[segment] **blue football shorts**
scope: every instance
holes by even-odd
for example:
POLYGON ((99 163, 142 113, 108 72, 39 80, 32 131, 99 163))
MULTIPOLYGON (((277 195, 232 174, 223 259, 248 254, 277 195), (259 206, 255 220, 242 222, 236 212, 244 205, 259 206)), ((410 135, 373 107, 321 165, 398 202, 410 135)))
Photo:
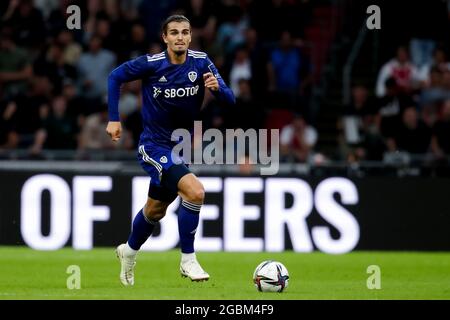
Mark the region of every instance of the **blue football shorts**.
POLYGON ((183 176, 190 173, 190 171, 183 159, 173 153, 172 148, 154 144, 147 144, 145 145, 140 145, 138 149, 138 159, 140 164, 150 177, 151 178, 149 187, 148 196, 153 199, 166 202, 172 202, 178 196, 178 182, 183 176))

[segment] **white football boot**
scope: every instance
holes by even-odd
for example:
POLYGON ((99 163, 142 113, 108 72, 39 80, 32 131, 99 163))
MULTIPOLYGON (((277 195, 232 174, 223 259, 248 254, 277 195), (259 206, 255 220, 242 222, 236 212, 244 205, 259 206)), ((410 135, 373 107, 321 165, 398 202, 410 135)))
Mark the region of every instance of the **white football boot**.
POLYGON ((128 257, 124 255, 124 248, 126 244, 122 244, 118 246, 116 250, 116 254, 119 259, 121 264, 120 279, 121 283, 125 286, 133 286, 134 284, 134 268, 136 264, 135 259, 135 257, 128 257))
POLYGON ((196 259, 190 259, 186 261, 182 261, 180 264, 180 272, 183 277, 188 277, 193 281, 207 281, 210 277, 208 273, 204 271, 196 259))

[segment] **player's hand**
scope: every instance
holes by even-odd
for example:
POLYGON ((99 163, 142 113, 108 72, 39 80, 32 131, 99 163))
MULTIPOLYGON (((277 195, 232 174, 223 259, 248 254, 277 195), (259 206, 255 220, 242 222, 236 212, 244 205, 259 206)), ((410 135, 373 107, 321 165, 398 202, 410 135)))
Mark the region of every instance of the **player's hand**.
POLYGON ((205 87, 213 91, 218 91, 219 89, 219 84, 217 78, 210 72, 203 74, 203 76, 205 87))
POLYGON ((121 122, 119 121, 110 121, 107 126, 106 131, 113 141, 117 141, 120 139, 122 131, 121 122))

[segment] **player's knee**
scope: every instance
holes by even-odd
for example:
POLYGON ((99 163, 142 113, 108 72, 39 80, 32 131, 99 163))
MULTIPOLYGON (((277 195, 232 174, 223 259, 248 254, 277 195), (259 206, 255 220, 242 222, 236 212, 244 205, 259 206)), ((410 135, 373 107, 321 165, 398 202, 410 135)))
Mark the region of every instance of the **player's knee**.
POLYGON ((194 203, 203 203, 205 195, 205 191, 203 187, 201 185, 197 187, 192 189, 187 195, 188 199, 185 199, 188 201, 194 203))

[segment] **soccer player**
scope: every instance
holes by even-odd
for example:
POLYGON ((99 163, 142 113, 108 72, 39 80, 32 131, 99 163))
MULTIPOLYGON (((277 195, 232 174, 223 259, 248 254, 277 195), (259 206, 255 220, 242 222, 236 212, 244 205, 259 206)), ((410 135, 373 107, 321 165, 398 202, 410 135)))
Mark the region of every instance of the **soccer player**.
POLYGON ((118 110, 118 103, 121 83, 142 79, 143 99, 142 117, 144 129, 140 137, 138 157, 141 165, 151 178, 147 202, 134 219, 131 233, 127 242, 118 246, 116 252, 121 264, 120 281, 126 286, 134 284, 134 271, 136 255, 143 243, 150 237, 157 222, 165 216, 167 208, 179 194, 182 200, 178 213, 178 223, 181 251, 180 271, 182 276, 187 277, 194 281, 209 280, 209 274, 203 270, 196 258, 194 247, 195 234, 199 221, 199 214, 204 198, 204 188, 199 180, 189 169, 183 159, 172 153, 172 149, 179 141, 171 141, 172 132, 180 127, 192 131, 193 124, 202 104, 206 87, 217 99, 231 105, 236 101, 232 92, 226 85, 213 64, 205 53, 188 49, 191 39, 191 27, 188 19, 180 15, 174 15, 167 18, 162 27, 162 37, 167 46, 165 51, 151 56, 145 55, 124 63, 111 72, 108 81, 108 95, 109 121, 106 130, 114 142, 119 139, 122 131, 118 110))

